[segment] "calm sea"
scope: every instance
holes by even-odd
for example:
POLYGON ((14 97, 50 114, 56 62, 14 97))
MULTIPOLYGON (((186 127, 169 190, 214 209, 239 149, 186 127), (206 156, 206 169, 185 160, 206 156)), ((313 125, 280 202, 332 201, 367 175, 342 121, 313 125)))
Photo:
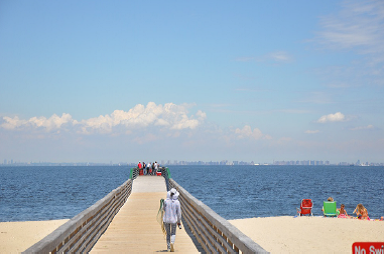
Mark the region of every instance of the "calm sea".
MULTIPOLYGON (((276 216, 294 216, 301 200, 305 198, 311 198, 314 203, 313 215, 321 215, 322 201, 331 196, 338 202, 338 206, 344 202, 347 212, 351 214, 358 203, 362 203, 368 210, 371 218, 378 218, 384 215, 384 167, 314 166, 170 166, 172 177, 176 181, 194 196, 203 202, 224 218, 231 219, 276 216)), ((0 167, 0 221, 19 221, 60 219, 71 218, 93 204, 126 181, 129 176, 130 167, 110 167, 0 167)))
POLYGON ((71 218, 89 207, 126 181, 129 177, 129 167, 86 167, 34 167, 0 167, 0 221, 19 221, 40 220, 67 219, 71 218))
POLYGON ((296 216, 296 208, 299 208, 301 199, 311 198, 314 203, 313 213, 318 216, 322 215, 322 204, 328 197, 332 197, 336 200, 339 208, 341 203, 345 204, 347 212, 351 215, 357 204, 362 203, 367 209, 371 218, 379 218, 384 215, 384 167, 327 166, 270 166, 191 166, 171 167, 172 178, 195 197, 202 201, 220 215, 226 219, 278 216, 296 216))

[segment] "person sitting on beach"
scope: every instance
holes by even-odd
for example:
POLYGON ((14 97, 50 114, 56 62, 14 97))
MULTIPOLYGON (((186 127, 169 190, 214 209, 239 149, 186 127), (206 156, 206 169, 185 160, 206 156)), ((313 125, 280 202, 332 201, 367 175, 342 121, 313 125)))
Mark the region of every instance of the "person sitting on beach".
POLYGON ((340 212, 339 213, 338 218, 347 218, 348 216, 348 215, 345 209, 345 205, 343 204, 341 204, 340 209, 338 209, 336 210, 340 212))
POLYGON ((368 216, 368 212, 366 208, 361 204, 358 204, 353 213, 357 213, 356 214, 358 217, 358 219, 366 220, 370 220, 370 218, 368 216))
MULTIPOLYGON (((333 202, 335 200, 331 197, 330 197, 326 200, 329 202, 333 202)), ((322 211, 324 211, 324 207, 322 207, 322 211)))

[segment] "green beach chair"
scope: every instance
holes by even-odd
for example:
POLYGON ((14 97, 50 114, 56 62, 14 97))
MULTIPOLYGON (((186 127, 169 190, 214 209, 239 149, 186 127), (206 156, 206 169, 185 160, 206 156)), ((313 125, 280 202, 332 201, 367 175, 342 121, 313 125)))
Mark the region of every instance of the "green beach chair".
POLYGON ((323 210, 324 216, 330 217, 334 217, 338 216, 337 209, 336 201, 331 202, 327 201, 323 201, 323 210))

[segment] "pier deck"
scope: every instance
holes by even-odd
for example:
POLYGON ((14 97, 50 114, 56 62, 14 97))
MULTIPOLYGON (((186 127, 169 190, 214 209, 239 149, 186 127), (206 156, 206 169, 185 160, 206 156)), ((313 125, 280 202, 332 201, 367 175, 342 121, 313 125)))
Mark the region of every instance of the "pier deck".
MULTIPOLYGON (((161 198, 166 199, 166 185, 163 177, 149 176, 139 176, 133 182, 132 192, 128 199, 114 218, 106 231, 101 237, 92 249, 90 253, 147 253, 166 252, 166 242, 159 224, 156 219, 157 214, 161 198)), ((182 230, 177 229, 175 245, 175 252, 186 253, 199 253, 192 240, 188 235, 183 228, 182 230)))

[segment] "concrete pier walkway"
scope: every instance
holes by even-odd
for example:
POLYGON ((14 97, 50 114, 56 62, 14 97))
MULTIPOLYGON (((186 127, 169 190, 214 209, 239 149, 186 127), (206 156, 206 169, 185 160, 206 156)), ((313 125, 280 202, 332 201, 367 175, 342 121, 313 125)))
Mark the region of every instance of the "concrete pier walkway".
MULTIPOLYGON (((166 189, 165 178, 158 176, 139 176, 133 182, 132 192, 127 201, 114 218, 106 231, 101 237, 92 249, 90 253, 147 253, 166 252, 166 241, 156 217, 159 207, 161 198, 166 199, 166 189)), ((186 253, 196 253, 200 252, 196 248, 192 240, 188 235, 183 228, 182 230, 177 229, 175 245, 175 252, 186 253)))

